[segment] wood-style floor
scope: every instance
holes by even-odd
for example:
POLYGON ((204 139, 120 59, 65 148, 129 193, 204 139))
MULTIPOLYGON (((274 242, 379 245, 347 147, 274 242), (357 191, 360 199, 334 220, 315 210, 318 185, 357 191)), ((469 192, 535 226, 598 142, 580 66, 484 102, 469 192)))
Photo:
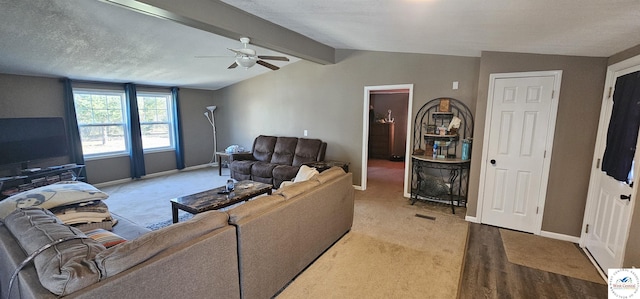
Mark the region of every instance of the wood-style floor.
POLYGON ((607 286, 595 283, 535 269, 510 263, 507 259, 498 228, 474 223, 470 223, 469 237, 464 267, 458 294, 461 299, 474 298, 603 298, 607 298, 607 286))

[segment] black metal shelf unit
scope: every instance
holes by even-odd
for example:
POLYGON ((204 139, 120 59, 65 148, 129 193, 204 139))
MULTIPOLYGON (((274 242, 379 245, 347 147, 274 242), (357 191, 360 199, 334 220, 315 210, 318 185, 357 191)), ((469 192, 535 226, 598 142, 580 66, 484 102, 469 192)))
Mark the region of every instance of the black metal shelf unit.
POLYGON ((426 103, 418 110, 414 123, 411 187, 411 200, 413 205, 418 199, 451 204, 452 213, 455 213, 454 206, 466 206, 470 160, 470 155, 463 160, 460 156, 462 152, 461 141, 468 142, 470 147, 474 126, 473 115, 467 106, 458 100, 451 98, 436 98, 426 103), (441 132, 435 128, 442 127, 447 128, 454 117, 460 118, 460 127, 456 130, 448 130, 441 132), (441 100, 448 100, 448 111, 440 111, 441 100), (433 145, 436 141, 439 146, 437 152, 433 156, 433 145), (442 173, 442 170, 448 171, 448 176, 442 173))

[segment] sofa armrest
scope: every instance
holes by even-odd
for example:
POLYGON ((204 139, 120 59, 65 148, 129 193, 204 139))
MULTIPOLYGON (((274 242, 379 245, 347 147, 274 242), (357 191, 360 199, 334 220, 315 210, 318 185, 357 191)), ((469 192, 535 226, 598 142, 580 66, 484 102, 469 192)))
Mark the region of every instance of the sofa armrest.
POLYGON ((325 156, 327 145, 327 143, 326 142, 322 142, 319 152, 318 151, 317 161, 320 162, 325 160, 325 156))
POLYGON ((253 153, 234 153, 230 155, 230 159, 229 162, 233 161, 242 160, 251 160, 256 161, 255 156, 254 158, 253 153))

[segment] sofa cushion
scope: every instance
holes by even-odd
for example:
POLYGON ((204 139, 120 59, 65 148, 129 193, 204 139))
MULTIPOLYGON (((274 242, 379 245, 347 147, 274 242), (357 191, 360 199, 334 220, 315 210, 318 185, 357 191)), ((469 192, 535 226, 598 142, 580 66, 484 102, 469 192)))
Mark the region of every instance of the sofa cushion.
POLYGON ((273 173, 273 169, 279 165, 265 162, 257 162, 253 164, 251 172, 252 177, 254 177, 271 178, 273 173))
POLYGON ((4 218, 4 223, 24 251, 28 255, 48 244, 61 239, 78 237, 82 239, 72 239, 52 246, 35 257, 34 262, 40 284, 51 292, 61 296, 69 294, 98 282, 100 278, 100 272, 93 261, 94 257, 100 252, 106 250, 103 245, 89 238, 78 229, 65 225, 50 212, 41 208, 30 207, 16 210, 4 218))
POLYGON ((270 162, 276 144, 277 138, 273 136, 268 136, 260 135, 255 139, 252 153, 256 160, 266 162, 270 162))
POLYGON ((335 166, 315 176, 313 179, 318 181, 318 182, 322 184, 333 179, 345 174, 344 170, 341 167, 335 166))
POLYGON ((317 180, 310 180, 308 181, 303 181, 284 186, 279 189, 272 194, 279 195, 283 196, 286 200, 288 200, 296 196, 316 187, 320 184, 317 180))
POLYGON ((291 165, 295 166, 299 166, 306 162, 310 162, 317 161, 320 150, 323 144, 321 140, 317 139, 313 139, 299 138, 295 151, 295 155, 293 161, 291 165))
POLYGON ((33 206, 37 206, 46 209, 54 208, 58 206, 90 201, 95 200, 105 200, 109 195, 101 191, 89 184, 78 181, 64 181, 22 192, 0 201, 0 219, 5 217, 14 210, 18 208, 33 206))
POLYGON ((277 141, 275 145, 274 152, 271 158, 271 163, 283 165, 291 165, 293 161, 297 143, 299 138, 293 137, 277 137, 277 141))
POLYGON ((138 238, 110 248, 99 253, 95 259, 97 265, 103 278, 110 277, 141 263, 170 247, 198 237, 222 227, 228 225, 228 214, 218 211, 209 211, 196 215, 192 218, 184 222, 173 224, 155 231, 150 232, 143 235, 138 238))
POLYGON ((254 163, 258 162, 254 160, 239 160, 237 161, 232 161, 230 165, 231 170, 238 173, 250 175, 251 173, 251 169, 254 163))
POLYGON ((279 195, 271 195, 267 196, 261 196, 247 202, 234 208, 227 211, 229 218, 229 224, 237 224, 241 220, 245 218, 253 215, 257 215, 263 213, 267 208, 275 205, 285 200, 283 196, 279 195))

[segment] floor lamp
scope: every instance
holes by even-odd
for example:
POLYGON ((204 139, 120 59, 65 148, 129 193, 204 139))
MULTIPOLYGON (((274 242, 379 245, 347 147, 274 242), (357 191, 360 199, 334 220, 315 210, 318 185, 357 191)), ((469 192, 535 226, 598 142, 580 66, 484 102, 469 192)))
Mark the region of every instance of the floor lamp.
POLYGON ((218 106, 208 106, 205 108, 209 111, 204 113, 204 114, 208 120, 212 127, 213 133, 213 153, 211 161, 210 160, 209 164, 215 162, 215 154, 217 151, 217 143, 216 132, 215 119, 214 112, 217 107, 218 106), (210 112, 211 116, 210 118, 209 114, 210 112))

